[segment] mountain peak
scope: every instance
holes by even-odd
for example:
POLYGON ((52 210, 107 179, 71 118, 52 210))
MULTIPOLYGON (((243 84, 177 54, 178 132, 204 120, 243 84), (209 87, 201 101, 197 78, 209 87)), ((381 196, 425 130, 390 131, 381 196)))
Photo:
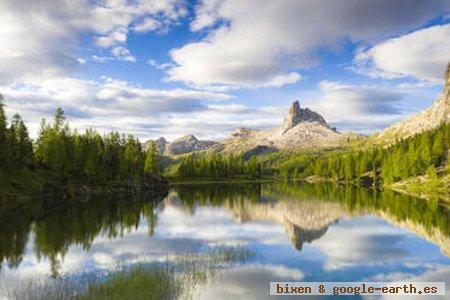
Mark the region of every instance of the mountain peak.
POLYGON ((181 137, 175 140, 173 141, 175 142, 186 141, 190 141, 194 142, 199 140, 192 134, 188 134, 186 135, 181 137))
POLYGON ((325 119, 319 114, 313 111, 308 108, 302 109, 300 106, 299 101, 295 100, 292 104, 287 115, 284 120, 283 127, 283 133, 294 127, 298 124, 302 122, 315 122, 320 123, 327 126, 325 119))
POLYGON ((188 134, 184 136, 175 140, 167 145, 165 153, 168 155, 173 155, 189 153, 189 152, 206 150, 217 144, 216 142, 210 141, 199 140, 192 134, 188 134))

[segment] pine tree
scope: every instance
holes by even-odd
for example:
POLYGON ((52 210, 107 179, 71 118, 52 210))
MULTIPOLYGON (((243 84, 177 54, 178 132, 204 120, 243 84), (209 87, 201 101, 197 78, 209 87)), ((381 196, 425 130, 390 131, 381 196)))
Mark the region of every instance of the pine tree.
POLYGON ((447 156, 447 173, 450 174, 450 154, 448 155, 447 156))
POLYGON ((144 171, 145 173, 149 173, 156 174, 160 173, 158 153, 155 141, 151 141, 149 149, 146 156, 144 171))
POLYGON ((432 165, 430 165, 427 169, 426 176, 427 174, 427 186, 430 190, 431 191, 436 192, 438 187, 439 187, 439 177, 438 179, 436 168, 432 165))
POLYGON ((4 110, 3 99, 4 99, 2 95, 0 93, 0 166, 1 170, 5 170, 9 169, 10 155, 9 136, 7 128, 7 124, 6 115, 4 110))
POLYGON ((436 135, 434 139, 432 150, 433 161, 438 165, 440 165, 444 159, 445 158, 444 141, 443 130, 439 130, 436 135))
POLYGON ((25 167, 31 167, 33 160, 33 148, 32 143, 29 137, 27 129, 19 114, 14 114, 9 131, 12 162, 14 163, 15 168, 19 169, 25 167))

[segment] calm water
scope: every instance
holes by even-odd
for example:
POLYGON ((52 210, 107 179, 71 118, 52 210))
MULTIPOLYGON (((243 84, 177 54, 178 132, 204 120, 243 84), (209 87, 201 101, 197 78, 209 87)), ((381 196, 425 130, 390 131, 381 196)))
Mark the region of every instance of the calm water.
POLYGON ((23 286, 30 280, 45 281, 63 277, 76 278, 81 274, 98 274, 113 269, 119 263, 131 264, 144 260, 166 260, 169 253, 201 252, 218 245, 243 247, 253 254, 247 261, 236 263, 221 271, 214 281, 206 285, 198 297, 205 299, 268 299, 269 281, 445 281, 450 294, 450 211, 434 202, 427 202, 386 191, 377 193, 360 188, 347 188, 329 185, 288 184, 243 184, 182 186, 173 188, 163 202, 153 203, 109 201, 105 199, 62 210, 37 207, 0 213, 0 298, 4 297, 8 286, 23 286))

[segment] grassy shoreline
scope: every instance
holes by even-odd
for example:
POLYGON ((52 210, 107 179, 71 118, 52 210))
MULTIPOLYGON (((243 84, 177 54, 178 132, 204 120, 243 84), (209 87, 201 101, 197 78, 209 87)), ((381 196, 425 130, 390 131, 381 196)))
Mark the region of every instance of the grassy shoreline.
POLYGON ((129 265, 118 265, 112 270, 103 275, 93 277, 89 275, 61 278, 45 283, 39 283, 32 281, 27 285, 23 284, 13 287, 9 287, 8 299, 75 299, 79 300, 92 299, 118 300, 125 299, 170 299, 187 298, 199 291, 199 287, 203 287, 215 280, 219 271, 236 263, 245 261, 254 255, 242 246, 229 247, 223 246, 214 246, 202 253, 167 254, 166 262, 150 262, 144 261, 129 265))
POLYGON ((274 178, 255 179, 251 179, 227 178, 216 179, 206 178, 191 178, 189 179, 183 179, 185 180, 177 179, 168 179, 169 183, 169 188, 170 186, 179 185, 204 184, 210 184, 231 183, 255 183, 276 182, 281 180, 274 178))
POLYGON ((430 201, 438 199, 444 202, 448 205, 450 205, 450 174, 438 177, 435 183, 430 183, 430 180, 427 175, 414 177, 399 181, 387 187, 397 192, 413 196, 430 201))
MULTIPOLYGON (((328 178, 316 176, 311 176, 304 178, 292 179, 288 179, 288 181, 297 181, 312 184, 330 183, 338 185, 351 185, 364 187, 372 189, 377 188, 390 190, 429 201, 437 198, 445 203, 450 205, 450 175, 439 177, 439 189, 417 188, 422 185, 417 185, 418 181, 422 184, 426 185, 427 181, 426 176, 414 177, 388 185, 365 185, 360 182, 356 181, 349 182, 337 180, 332 178, 328 178)), ((262 179, 225 178, 219 179, 200 178, 180 180, 169 179, 169 187, 184 185, 209 184, 229 184, 252 183, 265 183, 286 181, 286 179, 282 179, 275 177, 269 177, 262 179)))

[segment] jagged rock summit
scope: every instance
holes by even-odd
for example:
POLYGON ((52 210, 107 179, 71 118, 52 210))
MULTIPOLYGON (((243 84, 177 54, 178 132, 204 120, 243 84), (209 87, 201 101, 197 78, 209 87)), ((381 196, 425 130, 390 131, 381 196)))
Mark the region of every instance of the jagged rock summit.
POLYGON ((450 64, 449 62, 444 75, 444 87, 442 92, 430 107, 415 115, 405 120, 395 124, 372 136, 369 141, 380 144, 387 144, 392 143, 399 139, 408 137, 437 127, 444 123, 450 122, 450 64))
POLYGON ((291 106, 281 126, 262 131, 258 131, 245 128, 239 128, 234 131, 229 138, 222 140, 218 146, 214 147, 215 151, 226 152, 250 152, 254 149, 259 150, 255 152, 265 153, 269 151, 275 151, 281 149, 307 149, 314 148, 335 147, 341 144, 344 140, 356 138, 353 135, 337 133, 336 129, 328 125, 324 118, 318 113, 313 111, 308 108, 301 108, 298 101, 294 101, 291 106))
POLYGON ((285 118, 283 124, 283 132, 286 132, 297 125, 298 123, 303 122, 316 122, 327 126, 325 119, 319 114, 313 111, 308 108, 302 109, 298 101, 294 101, 291 106, 289 110, 288 114, 285 118))

